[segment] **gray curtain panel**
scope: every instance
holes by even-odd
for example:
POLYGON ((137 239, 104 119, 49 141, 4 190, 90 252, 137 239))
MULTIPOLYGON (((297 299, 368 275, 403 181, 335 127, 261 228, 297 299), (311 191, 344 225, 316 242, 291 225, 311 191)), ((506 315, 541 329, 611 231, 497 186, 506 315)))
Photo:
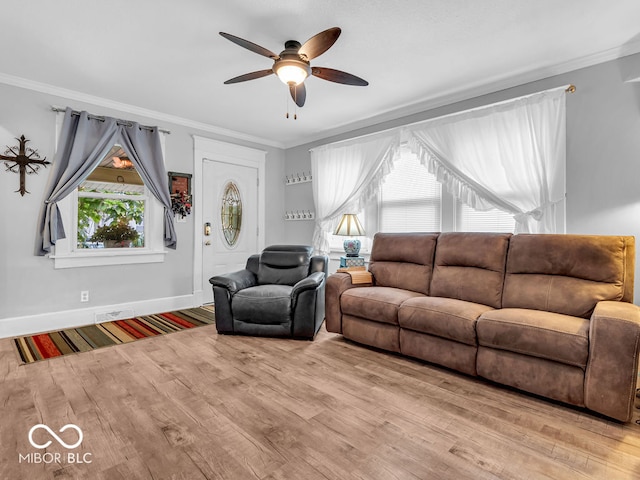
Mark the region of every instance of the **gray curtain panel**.
POLYGON ((72 108, 67 108, 53 165, 45 195, 45 201, 41 209, 36 236, 36 255, 42 256, 50 253, 57 240, 66 237, 57 202, 71 193, 86 179, 114 144, 121 144, 131 159, 146 185, 165 208, 165 245, 170 248, 176 248, 176 238, 166 171, 163 163, 158 128, 150 130, 140 128, 139 124, 127 125, 119 125, 117 119, 109 117, 102 119, 90 118, 88 113, 84 111, 74 115, 72 108))
POLYGON ((72 193, 84 179, 86 179, 117 140, 118 128, 116 118, 106 118, 102 121, 89 119, 89 114, 83 111, 78 115, 72 115, 72 109, 67 107, 58 145, 45 195, 45 201, 40 212, 36 237, 36 255, 42 256, 50 252, 52 247, 58 239, 66 237, 57 202, 72 193))
POLYGON ((120 143, 143 180, 144 184, 164 207, 164 241, 166 247, 176 249, 176 235, 167 175, 163 161, 160 138, 158 129, 141 128, 139 124, 135 122, 129 125, 121 125, 120 143))

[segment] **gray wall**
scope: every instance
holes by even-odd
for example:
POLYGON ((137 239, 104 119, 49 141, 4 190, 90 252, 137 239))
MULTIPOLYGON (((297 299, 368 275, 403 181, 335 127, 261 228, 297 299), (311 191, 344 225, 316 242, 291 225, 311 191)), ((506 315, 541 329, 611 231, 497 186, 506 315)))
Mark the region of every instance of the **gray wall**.
MULTIPOLYGON (((640 83, 623 83, 640 62, 640 54, 613 61, 431 110, 286 150, 277 149, 221 137, 212 134, 12 86, 0 85, 0 148, 16 144, 14 137, 24 134, 32 140, 31 145, 49 159, 53 159, 55 139, 55 114, 49 110, 52 104, 139 121, 145 124, 158 124, 173 131, 166 139, 166 166, 168 170, 193 173, 193 134, 267 150, 267 194, 266 243, 310 243, 313 231, 313 221, 283 221, 284 210, 313 209, 312 186, 308 183, 284 186, 285 175, 310 171, 309 149, 315 146, 463 110, 570 83, 576 84, 577 92, 567 96, 567 229, 568 233, 640 235, 640 189, 636 186, 640 177, 640 83)), ((18 175, 2 170, 0 175, 0 319, 192 294, 194 232, 193 215, 184 223, 177 223, 178 249, 167 254, 165 262, 160 264, 55 270, 51 259, 33 256, 35 228, 49 169, 27 177, 27 188, 31 193, 22 197, 14 192, 18 187, 18 175), (79 304, 79 291, 91 289, 90 304, 79 304)))
MULTIPOLYGON (((28 175, 26 181, 27 190, 31 192, 23 197, 14 192, 19 186, 18 174, 6 172, 3 165, 0 174, 0 319, 60 311, 193 294, 194 223, 192 214, 185 223, 176 223, 178 238, 178 250, 169 250, 164 263, 152 264, 64 269, 55 270, 51 258, 33 256, 37 219, 50 169, 41 169, 37 175, 28 175), (80 304, 79 297, 80 290, 90 290, 90 302, 80 304)), ((137 121, 149 125, 158 125, 171 131, 166 138, 166 167, 168 171, 193 173, 193 134, 247 146, 267 151, 266 192, 269 204, 266 215, 266 244, 282 242, 284 238, 282 214, 284 207, 283 184, 285 155, 283 150, 223 137, 173 124, 116 111, 25 89, 0 84, 0 151, 4 152, 5 146, 18 144, 14 138, 23 134, 32 141, 30 145, 49 160, 53 160, 55 140, 55 113, 50 110, 51 105, 70 106, 75 109, 137 121)))
MULTIPOLYGON (((309 149, 315 146, 378 131, 488 104, 567 84, 575 84, 577 92, 567 95, 567 233, 640 235, 640 83, 625 83, 631 74, 638 71, 640 54, 608 62, 427 111, 286 150, 285 171, 292 172, 310 169, 309 149)), ((288 187, 285 192, 285 210, 313 204, 310 183, 288 187)), ((286 222, 287 238, 293 242, 309 242, 313 233, 313 222, 286 222)), ((640 278, 640 269, 636 267, 636 278, 640 278)))

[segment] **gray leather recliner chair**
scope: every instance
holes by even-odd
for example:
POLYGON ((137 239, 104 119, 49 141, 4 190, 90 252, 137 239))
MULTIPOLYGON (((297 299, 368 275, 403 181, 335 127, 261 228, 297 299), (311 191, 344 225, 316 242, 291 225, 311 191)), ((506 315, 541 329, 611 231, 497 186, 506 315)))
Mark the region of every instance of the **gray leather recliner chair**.
POLYGON ((300 245, 274 245, 264 249, 261 254, 252 255, 248 260, 244 270, 212 277, 209 281, 213 286, 216 327, 219 334, 242 334, 260 336, 274 336, 313 339, 324 319, 325 295, 325 283, 328 271, 328 257, 324 255, 312 256, 312 247, 300 245))

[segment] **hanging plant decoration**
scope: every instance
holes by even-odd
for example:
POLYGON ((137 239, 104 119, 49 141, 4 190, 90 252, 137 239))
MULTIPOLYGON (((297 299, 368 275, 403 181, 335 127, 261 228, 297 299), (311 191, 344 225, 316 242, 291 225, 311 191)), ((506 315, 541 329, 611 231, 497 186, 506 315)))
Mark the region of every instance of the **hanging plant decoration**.
POLYGON ((26 143, 30 141, 23 135, 19 138, 15 139, 19 141, 19 146, 11 147, 7 146, 7 150, 0 156, 0 160, 4 161, 7 170, 15 173, 19 173, 20 177, 20 188, 15 192, 19 192, 23 197, 25 193, 31 193, 26 190, 25 181, 26 174, 32 174, 37 173, 41 166, 45 166, 51 164, 46 158, 41 159, 36 149, 26 147, 26 143))
POLYGON ((191 187, 191 174, 174 172, 168 172, 169 178, 169 189, 171 197, 172 210, 174 214, 179 215, 183 218, 191 213, 192 204, 191 187))
POLYGON ((179 215, 183 218, 191 213, 191 201, 190 196, 184 191, 176 191, 176 193, 171 194, 172 210, 174 214, 179 215))

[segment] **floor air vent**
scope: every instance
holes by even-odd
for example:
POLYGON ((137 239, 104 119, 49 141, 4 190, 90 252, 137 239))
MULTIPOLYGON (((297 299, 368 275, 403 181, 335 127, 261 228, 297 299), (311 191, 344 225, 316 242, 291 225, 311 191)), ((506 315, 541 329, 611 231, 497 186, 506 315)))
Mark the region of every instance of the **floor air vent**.
POLYGON ((133 308, 126 308, 124 309, 116 310, 105 312, 95 314, 95 322, 98 323, 125 319, 132 318, 135 316, 133 308))

